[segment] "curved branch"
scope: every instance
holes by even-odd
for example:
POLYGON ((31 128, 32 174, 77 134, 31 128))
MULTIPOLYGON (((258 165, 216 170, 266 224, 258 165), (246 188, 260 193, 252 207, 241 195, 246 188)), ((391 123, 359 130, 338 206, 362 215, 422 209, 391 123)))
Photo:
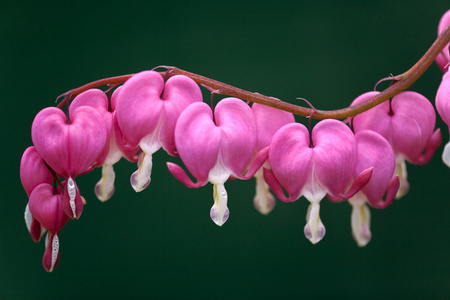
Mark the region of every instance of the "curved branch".
MULTIPOLYGON (((265 96, 261 94, 247 91, 221 82, 210 78, 193 73, 174 67, 163 67, 168 70, 160 73, 165 79, 177 75, 183 75, 191 78, 198 84, 220 92, 220 94, 229 96, 269 106, 296 114, 305 117, 311 117, 315 119, 342 119, 354 116, 363 112, 391 98, 410 87, 429 67, 438 55, 450 41, 450 25, 445 28, 432 45, 416 64, 403 74, 394 77, 399 80, 372 98, 353 106, 337 110, 316 110, 299 106, 285 102, 273 97, 265 96)), ((134 74, 125 75, 107 78, 95 81, 69 91, 60 96, 65 98, 58 105, 59 108, 63 107, 65 104, 79 94, 89 89, 105 85, 118 84, 122 84, 134 74)))

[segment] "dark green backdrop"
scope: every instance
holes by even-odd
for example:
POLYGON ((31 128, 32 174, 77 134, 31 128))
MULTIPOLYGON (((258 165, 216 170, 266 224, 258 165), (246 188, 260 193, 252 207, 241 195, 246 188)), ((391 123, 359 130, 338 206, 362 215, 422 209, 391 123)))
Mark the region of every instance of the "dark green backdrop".
MULTIPOLYGON (((429 165, 408 167, 411 189, 409 194, 384 211, 372 211, 372 240, 366 248, 357 248, 350 231, 350 205, 323 201, 321 216, 327 230, 325 238, 317 245, 312 245, 303 235, 307 203, 305 199, 289 204, 279 202, 270 216, 262 216, 253 209, 254 180, 227 182, 231 219, 220 229, 209 218, 213 187, 209 185, 197 190, 189 189, 171 177, 165 166, 166 161, 179 161, 159 151, 154 159, 153 181, 147 190, 137 195, 129 185, 129 177, 136 165, 121 161, 117 166, 116 194, 108 203, 100 203, 93 194, 93 188, 100 175, 100 169, 77 180, 88 203, 80 220, 70 221, 60 233, 60 266, 48 275, 40 264, 45 245, 32 243, 22 219, 27 199, 18 177, 21 153, 31 144, 30 129, 33 118, 40 109, 53 105, 56 96, 70 89, 100 78, 136 72, 162 64, 173 65, 247 89, 291 101, 298 97, 305 97, 320 110, 345 107, 359 94, 371 90, 380 78, 405 71, 422 55, 435 39, 439 18, 450 6, 448 1, 319 1, 239 2, 161 1, 112 1, 102 4, 73 1, 66 5, 40 1, 4 1, 0 3, 0 86, 1 155, 0 240, 0 299, 102 298, 211 299, 229 298, 337 298, 426 297, 448 299, 450 292, 449 226, 447 218, 450 207, 448 191, 450 170, 441 163, 442 145, 429 165)), ((442 74, 434 64, 412 88, 433 101, 442 74)), ((445 144, 448 140, 448 128, 439 120, 437 126, 442 128, 445 144)))

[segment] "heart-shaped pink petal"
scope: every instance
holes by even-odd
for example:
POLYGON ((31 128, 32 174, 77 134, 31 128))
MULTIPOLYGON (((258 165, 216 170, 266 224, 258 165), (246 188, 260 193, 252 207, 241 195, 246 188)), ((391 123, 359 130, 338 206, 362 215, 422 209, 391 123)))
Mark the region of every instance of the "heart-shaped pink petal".
POLYGON ((69 112, 74 112, 78 108, 84 106, 88 106, 94 108, 104 119, 106 125, 107 131, 107 141, 102 151, 99 156, 96 160, 95 167, 102 166, 108 154, 110 147, 110 140, 112 131, 113 121, 113 114, 108 110, 109 106, 108 98, 102 90, 96 89, 90 89, 80 94, 74 98, 69 107, 69 112))
POLYGON ((85 106, 75 109, 71 115, 70 123, 68 125, 65 114, 59 108, 49 107, 44 109, 39 112, 35 118, 32 125, 32 139, 37 151, 41 156, 57 174, 66 178, 70 176, 75 177, 86 171, 94 162, 104 148, 107 138, 107 130, 105 122, 102 116, 92 107, 85 106))
POLYGON ((202 96, 199 86, 191 79, 184 76, 175 76, 168 79, 166 83, 158 72, 152 71, 143 71, 131 77, 123 86, 114 99, 118 123, 126 141, 130 147, 136 147, 143 138, 152 135, 157 135, 157 139, 169 154, 174 155, 175 146, 174 137, 174 130, 175 124, 180 114, 189 104, 202 101, 202 96))
POLYGON ((60 230, 65 224, 68 220, 68 218, 64 212, 62 206, 62 195, 59 189, 55 195, 52 185, 44 183, 37 186, 32 192, 30 196, 29 203, 29 207, 30 211, 33 216, 43 227, 52 232, 56 232, 60 230))
MULTIPOLYGON (((175 140, 178 152, 184 163, 191 174, 203 185, 208 182, 209 171, 213 168, 217 161, 219 150, 221 135, 220 129, 216 127, 213 121, 213 117, 211 109, 206 103, 195 103, 187 107, 179 117, 175 131, 175 140)), ((187 183, 188 177, 181 177, 180 169, 171 165, 170 169, 180 176, 175 176, 179 179, 183 178, 183 183, 187 183)))
POLYGON ((310 177, 313 163, 313 157, 312 148, 309 147, 310 142, 308 129, 303 125, 298 123, 294 123, 283 126, 274 136, 269 147, 269 160, 273 173, 274 177, 270 175, 269 171, 265 170, 264 175, 265 179, 278 198, 283 201, 291 202, 296 200, 300 197, 303 190, 310 177), (278 181, 288 194, 288 198, 284 195, 282 189, 277 184, 278 181))

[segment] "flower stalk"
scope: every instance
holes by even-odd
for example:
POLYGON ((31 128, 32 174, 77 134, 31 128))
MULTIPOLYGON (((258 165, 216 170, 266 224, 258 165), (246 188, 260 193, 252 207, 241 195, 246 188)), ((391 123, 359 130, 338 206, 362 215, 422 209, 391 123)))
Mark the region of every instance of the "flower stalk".
MULTIPOLYGON (((356 105, 336 110, 318 110, 303 107, 282 101, 282 100, 257 93, 244 90, 210 78, 170 66, 160 66, 168 70, 160 73, 166 79, 176 75, 183 75, 192 79, 198 84, 214 90, 216 94, 225 95, 265 105, 289 112, 300 116, 309 117, 320 120, 327 119, 343 119, 355 116, 374 107, 391 98, 410 87, 414 82, 418 80, 434 61, 439 54, 450 41, 450 24, 441 33, 423 56, 407 71, 400 75, 393 77, 394 83, 374 97, 356 105)), ((57 98, 64 97, 57 107, 61 108, 69 101, 79 94, 89 89, 107 85, 118 85, 123 83, 135 74, 130 74, 102 79, 92 82, 67 92, 57 98)))

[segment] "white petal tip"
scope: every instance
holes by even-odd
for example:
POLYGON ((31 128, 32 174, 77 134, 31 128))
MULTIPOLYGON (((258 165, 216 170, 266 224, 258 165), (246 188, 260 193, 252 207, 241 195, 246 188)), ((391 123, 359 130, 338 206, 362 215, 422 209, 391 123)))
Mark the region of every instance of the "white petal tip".
POLYGON ((225 211, 220 211, 215 205, 211 208, 210 212, 210 216, 212 220, 216 225, 221 226, 228 220, 229 214, 229 210, 227 207, 225 211))
POLYGON ((450 167, 450 142, 445 145, 444 150, 442 154, 442 159, 444 163, 447 167, 450 167))

